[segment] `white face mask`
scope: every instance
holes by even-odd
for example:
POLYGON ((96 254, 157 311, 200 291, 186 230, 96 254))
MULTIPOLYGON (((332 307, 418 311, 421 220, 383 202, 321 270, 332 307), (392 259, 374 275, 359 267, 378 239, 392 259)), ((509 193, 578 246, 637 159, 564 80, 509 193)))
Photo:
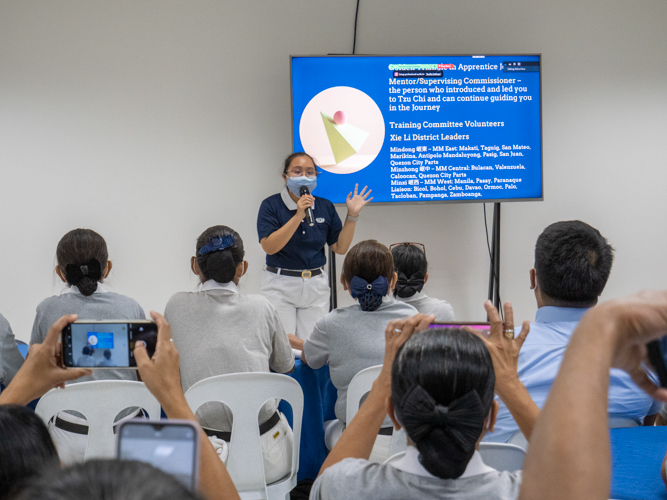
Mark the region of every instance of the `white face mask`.
POLYGON ((298 177, 288 177, 286 183, 287 187, 295 196, 300 197, 300 189, 303 185, 307 187, 311 193, 316 188, 317 184, 317 177, 311 178, 304 176, 300 176, 298 177))

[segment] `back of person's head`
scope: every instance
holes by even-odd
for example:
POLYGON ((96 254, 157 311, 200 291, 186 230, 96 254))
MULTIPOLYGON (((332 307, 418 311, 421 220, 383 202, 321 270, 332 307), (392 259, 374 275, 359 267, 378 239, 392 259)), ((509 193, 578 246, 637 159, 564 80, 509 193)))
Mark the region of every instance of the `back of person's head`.
POLYGON ((540 289, 542 293, 553 299, 560 305, 586 306, 595 304, 604 289, 612 267, 614 250, 598 230, 581 221, 562 221, 549 225, 538 238, 535 248, 535 268, 540 289))
POLYGON ((82 348, 82 354, 88 356, 92 355, 94 352, 93 348, 87 345, 82 348))
POLYGON ((198 237, 196 248, 197 253, 196 258, 200 269, 206 280, 212 279, 220 283, 227 283, 233 280, 238 264, 242 263, 245 255, 243 241, 237 232, 227 226, 219 225, 207 229, 198 237))
POLYGON ((64 235, 58 243, 56 254, 58 265, 69 285, 76 286, 83 295, 88 296, 96 292, 98 282, 102 280, 103 273, 108 261, 108 252, 105 240, 97 233, 89 229, 75 229, 64 235))
POLYGON ((135 461, 107 460, 90 460, 56 472, 45 473, 17 498, 23 500, 76 500, 80 499, 93 500, 195 500, 200 498, 189 490, 174 477, 146 463, 135 461))
POLYGON ((446 328, 437 328, 414 334, 398 351, 392 367, 392 400, 396 416, 419 451, 421 463, 428 472, 443 479, 457 478, 463 473, 475 450, 476 443, 481 436, 494 399, 495 373, 490 355, 482 340, 465 330, 446 328))
POLYGON ((373 311, 380 307, 383 297, 387 295, 389 288, 394 276, 394 264, 392 254, 386 246, 375 240, 365 240, 354 245, 348 252, 344 260, 341 278, 349 289, 353 298, 357 298, 363 311, 373 311))
POLYGON ((391 252, 393 257, 395 270, 398 276, 396 284, 394 288, 394 295, 403 298, 408 298, 421 291, 424 285, 425 280, 428 268, 425 252, 416 245, 409 243, 402 243, 392 247, 391 252))
POLYGON ((13 405, 0 405, 0 499, 10 498, 13 494, 21 490, 39 474, 46 469, 59 468, 59 458, 46 426, 34 412, 26 407, 13 405))

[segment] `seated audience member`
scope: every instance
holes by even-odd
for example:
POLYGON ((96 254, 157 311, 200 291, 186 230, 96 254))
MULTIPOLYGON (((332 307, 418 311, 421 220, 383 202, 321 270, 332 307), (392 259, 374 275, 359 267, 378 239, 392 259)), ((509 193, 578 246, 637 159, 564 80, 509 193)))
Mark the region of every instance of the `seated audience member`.
POLYGON ((92 460, 60 470, 48 471, 21 493, 15 500, 69 500, 73 498, 91 500, 197 500, 202 498, 189 490, 175 478, 147 463, 135 461, 105 460, 92 460))
MULTIPOLYGON (((239 280, 246 272, 248 264, 244 259, 243 241, 237 232, 225 226, 214 226, 203 232, 197 240, 196 257, 191 258, 191 270, 202 280, 199 292, 180 292, 171 297, 165 309, 165 316, 171 325, 174 341, 180 352, 182 384, 185 391, 201 380, 217 375, 246 372, 287 373, 294 369, 294 356, 276 309, 261 295, 240 294, 237 287, 239 280)), ((264 405, 258 417, 263 451, 266 480, 271 483, 285 476, 291 470, 292 431, 284 416, 277 411, 278 400, 271 400, 264 405)), ((233 416, 227 407, 218 403, 210 403, 199 409, 197 414, 200 422, 209 434, 229 442, 233 416)))
POLYGON ((24 359, 18 349, 15 338, 8 321, 0 314, 0 383, 6 387, 11 381, 22 365, 24 359))
MULTIPOLYGON (((49 330, 43 343, 31 347, 30 354, 12 382, 0 396, 0 411, 10 407, 5 405, 25 405, 55 387, 65 388, 65 383, 90 374, 90 370, 78 368, 66 369, 61 366, 57 343, 62 329, 68 324, 76 320, 77 315, 68 315, 58 319, 49 330)), ((143 343, 138 342, 134 352, 139 372, 146 386, 157 399, 169 419, 197 420, 188 405, 181 387, 178 352, 172 341, 169 325, 161 315, 151 312, 152 317, 158 325, 157 347, 153 356, 149 358, 143 343)), ((200 430, 200 491, 206 500, 239 500, 239 495, 224 466, 204 432, 200 430)), ((14 452, 5 442, 4 437, 0 436, 0 452, 14 452)), ((26 468, 39 465, 24 463, 24 473, 29 473, 26 468)), ((41 434, 48 438, 48 432, 43 423, 41 434)), ((41 444, 48 454, 48 444, 44 438, 41 444)), ((21 477, 14 477, 13 482, 20 483, 21 477)), ((0 463, 4 463, 5 457, 0 455, 0 463)))
POLYGON ((17 405, 0 405, 0 500, 11 498, 16 493, 21 490, 38 475, 48 468, 60 469, 60 462, 47 428, 41 420, 31 409, 17 405))
MULTIPOLYGON (((58 244, 56 252, 57 263, 56 274, 70 287, 60 295, 45 299, 38 305, 30 341, 30 345, 42 342, 50 326, 60 317, 67 314, 77 314, 81 319, 100 320, 122 319, 127 320, 145 320, 144 311, 136 301, 128 297, 106 290, 102 282, 109 274, 112 267, 105 240, 97 233, 89 229, 75 229, 64 235, 58 244)), ((66 464, 84 460, 88 429, 85 418, 78 412, 65 411, 58 414, 48 426, 62 461, 66 464)), ((95 370, 91 376, 80 379, 82 381, 116 379, 137 381, 135 370, 107 369, 95 370)), ((119 418, 131 418, 140 413, 138 407, 123 411, 119 418)), ((97 353, 93 352, 87 366, 94 366, 102 357, 95 359, 97 353)))
MULTIPOLYGON (((531 288, 535 293, 538 309, 535 322, 530 325, 531 333, 526 340, 519 355, 518 372, 520 379, 539 408, 543 406, 558 372, 565 352, 573 332, 581 319, 596 303, 605 286, 611 270, 613 258, 613 249, 598 230, 580 221, 562 221, 548 226, 538 238, 535 249, 535 268, 530 271, 531 288)), ((638 423, 652 424, 661 406, 635 385, 628 375, 619 370, 611 370, 610 378, 608 415, 634 419, 638 423)), ((519 431, 518 426, 505 405, 500 404, 495 433, 486 434, 485 441, 507 442, 519 431)))
POLYGON ((422 244, 405 242, 393 244, 390 248, 394 261, 394 265, 397 276, 397 281, 394 288, 394 297, 398 300, 408 303, 414 307, 422 314, 434 314, 437 322, 454 321, 454 312, 452 306, 446 301, 427 296, 422 290, 429 277, 425 248, 422 244))
POLYGON ((643 368, 646 357, 646 343, 661 337, 667 330, 667 292, 652 291, 610 301, 593 308, 583 317, 573 333, 558 374, 531 437, 530 450, 524 463, 523 483, 519 499, 559 500, 564 499, 608 499, 610 494, 611 463, 609 433, 605 423, 608 413, 607 400, 611 369, 622 369, 653 399, 667 402, 667 390, 656 386, 643 368))
MULTIPOLYGON (((335 309, 317 322, 312 333, 304 343, 302 360, 312 368, 317 369, 328 363, 332 381, 338 393, 335 409, 336 420, 325 423, 325 440, 327 447, 331 449, 343 431, 346 421, 347 389, 354 376, 363 369, 382 364, 385 348, 384 329, 389 321, 413 315, 418 311, 410 305, 390 298, 389 294, 396 280, 392 255, 388 248, 372 239, 356 244, 346 255, 343 265, 341 281, 344 287, 358 303, 348 307, 335 309)), ((392 434, 391 421, 387 418, 378 438, 371 459, 382 462, 388 457, 392 434)))
MULTIPOLYGON (((434 316, 418 315, 412 318, 389 322, 385 333, 387 346, 382 371, 363 405, 327 458, 311 491, 311 500, 374 499, 515 499, 518 495, 522 473, 500 472, 484 464, 477 448, 484 433, 493 428, 497 407, 494 397, 494 366, 483 341, 471 332, 459 329, 427 329, 434 316), (408 448, 403 456, 387 464, 377 464, 367 461, 373 440, 373 433, 380 427, 385 413, 391 415, 396 428, 404 427, 408 437, 408 448)), ((503 329, 496 312, 497 320, 491 330, 503 329)))

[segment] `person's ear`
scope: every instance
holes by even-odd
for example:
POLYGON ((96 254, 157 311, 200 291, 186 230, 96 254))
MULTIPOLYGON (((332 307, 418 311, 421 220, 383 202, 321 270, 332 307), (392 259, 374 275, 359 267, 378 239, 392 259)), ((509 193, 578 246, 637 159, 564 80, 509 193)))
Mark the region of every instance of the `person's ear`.
POLYGON ((112 269, 113 265, 112 261, 107 261, 107 263, 105 267, 102 272, 102 279, 106 279, 110 273, 111 269, 112 269))
POLYGON ((394 272, 390 281, 389 285, 388 289, 389 287, 388 295, 393 291, 396 285, 398 277, 396 272, 394 272))
POLYGON ((530 269, 530 288, 531 290, 535 290, 537 286, 537 277, 535 268, 531 268, 533 269, 530 269))
POLYGON ((397 419, 395 414, 393 402, 390 395, 386 397, 385 404, 386 411, 394 425, 394 428, 397 432, 402 427, 400 423, 397 419))
POLYGON ((62 282, 67 283, 67 280, 63 271, 60 267, 61 266, 56 266, 55 271, 58 276, 62 281, 62 282))
POLYGON ((248 262, 246 261, 242 261, 236 266, 235 277, 234 275, 234 280, 238 281, 247 271, 248 266, 248 262))
POLYGON ((494 400, 491 407, 488 418, 488 422, 487 426, 488 432, 494 432, 495 428, 495 425, 499 408, 499 404, 497 400, 494 400))
POLYGON ((427 272, 424 277, 424 284, 426 284, 428 280, 429 276, 428 272, 427 272))
POLYGON ((194 274, 199 277, 200 280, 203 284, 206 280, 202 272, 197 260, 195 256, 191 256, 191 269, 194 274))
POLYGON ((285 182, 287 182, 288 178, 288 176, 284 173, 283 172, 282 177, 285 182))

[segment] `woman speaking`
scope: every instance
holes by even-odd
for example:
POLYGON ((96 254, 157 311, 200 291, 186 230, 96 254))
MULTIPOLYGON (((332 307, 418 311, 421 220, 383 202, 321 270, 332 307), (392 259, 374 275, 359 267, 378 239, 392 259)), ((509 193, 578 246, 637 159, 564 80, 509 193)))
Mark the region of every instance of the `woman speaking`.
POLYGON ((303 342, 311 333, 315 323, 328 312, 330 292, 328 278, 323 269, 326 262, 324 247, 326 243, 337 254, 345 255, 352 241, 357 219, 362 208, 372 200, 366 186, 359 194, 357 184, 353 193, 349 193, 346 200, 348 213, 343 226, 332 203, 326 199, 301 193, 304 185, 310 194, 316 187, 318 174, 314 160, 310 155, 300 152, 292 154, 286 158, 282 176, 286 183, 282 192, 266 198, 262 203, 258 214, 257 227, 260 244, 267 254, 265 271, 261 283, 261 292, 277 310, 286 332, 290 333, 290 340, 293 348, 302 350, 303 342), (312 209, 312 226, 305 219, 308 208, 312 209))

